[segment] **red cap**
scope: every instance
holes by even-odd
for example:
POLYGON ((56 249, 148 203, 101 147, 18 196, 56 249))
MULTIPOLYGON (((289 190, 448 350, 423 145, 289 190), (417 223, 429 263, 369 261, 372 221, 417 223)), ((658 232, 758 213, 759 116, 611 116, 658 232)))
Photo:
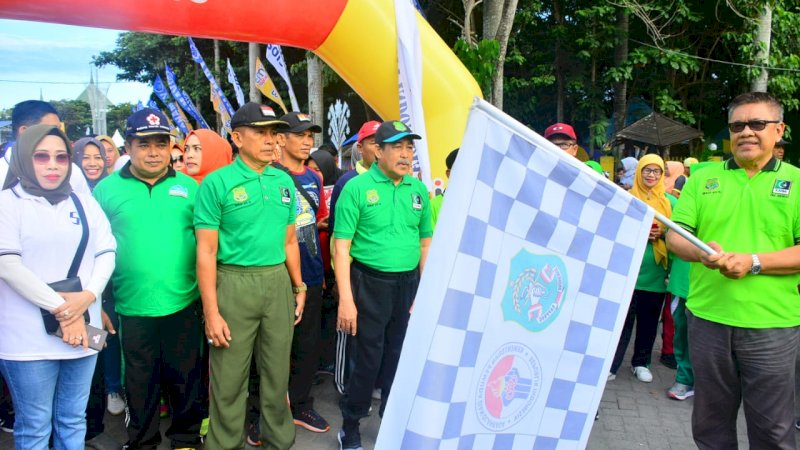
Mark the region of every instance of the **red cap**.
POLYGON ((547 139, 551 136, 556 135, 564 135, 569 137, 577 141, 577 138, 574 130, 572 126, 564 123, 557 123, 550 126, 545 130, 544 135, 545 139, 547 139))
POLYGON ((361 142, 365 138, 375 135, 381 123, 377 121, 369 121, 364 123, 360 129, 358 135, 357 142, 361 142))

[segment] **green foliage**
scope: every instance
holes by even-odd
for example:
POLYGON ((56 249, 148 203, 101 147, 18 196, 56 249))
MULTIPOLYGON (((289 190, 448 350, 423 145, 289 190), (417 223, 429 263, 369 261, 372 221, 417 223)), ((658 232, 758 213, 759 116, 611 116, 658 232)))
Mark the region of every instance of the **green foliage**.
POLYGON ((66 133, 70 140, 76 140, 86 136, 87 128, 92 126, 92 118, 89 104, 80 100, 59 100, 50 102, 59 113, 61 119, 65 126, 66 133))
POLYGON ((464 38, 459 38, 455 43, 453 49, 455 53, 477 81, 486 97, 491 88, 491 82, 499 56, 500 50, 500 43, 496 40, 491 40, 483 39, 475 44, 470 44, 464 38))

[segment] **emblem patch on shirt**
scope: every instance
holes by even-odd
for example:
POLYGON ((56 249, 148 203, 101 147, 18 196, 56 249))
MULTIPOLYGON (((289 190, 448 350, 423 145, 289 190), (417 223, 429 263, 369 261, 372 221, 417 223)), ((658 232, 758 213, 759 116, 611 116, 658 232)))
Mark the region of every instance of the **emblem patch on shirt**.
POLYGON ((280 187, 281 198, 281 202, 284 204, 290 204, 291 202, 291 197, 289 188, 284 187, 280 187))
POLYGON ((248 194, 246 190, 243 186, 240 186, 233 189, 233 198, 235 202, 240 203, 245 202, 248 198, 248 194))
POLYGON ((169 188, 168 195, 173 196, 179 197, 188 198, 188 190, 185 186, 179 185, 175 185, 169 188))
POLYGON ((414 193, 412 195, 411 193, 412 207, 415 210, 422 210, 422 198, 420 194, 414 193))
POLYGON ((789 196, 792 184, 792 182, 787 180, 783 180, 777 179, 773 187, 772 194, 776 196, 787 197, 789 196))
POLYGON ((380 199, 377 190, 373 189, 371 189, 366 192, 366 198, 367 204, 372 205, 378 203, 380 199))
POLYGON ((706 180, 705 186, 705 190, 710 191, 711 191, 715 190, 719 188, 719 182, 718 178, 714 177, 715 178, 710 178, 706 180))

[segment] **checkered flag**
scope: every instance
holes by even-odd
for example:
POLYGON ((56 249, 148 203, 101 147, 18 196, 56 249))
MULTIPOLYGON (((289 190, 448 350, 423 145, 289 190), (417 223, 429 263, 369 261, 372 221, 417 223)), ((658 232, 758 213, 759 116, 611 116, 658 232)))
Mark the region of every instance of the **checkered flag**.
POLYGON ((436 229, 376 449, 553 449, 585 447, 601 397, 641 263, 654 213, 643 203, 484 101, 475 102, 436 229))

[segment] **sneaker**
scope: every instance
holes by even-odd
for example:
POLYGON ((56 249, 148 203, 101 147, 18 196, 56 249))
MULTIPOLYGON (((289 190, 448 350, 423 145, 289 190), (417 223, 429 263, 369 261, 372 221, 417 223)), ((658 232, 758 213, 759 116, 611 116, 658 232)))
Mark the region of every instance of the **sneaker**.
POLYGON ((324 365, 319 367, 317 371, 318 374, 321 374, 333 376, 335 372, 335 364, 331 363, 331 364, 324 365))
POLYGON ((653 381, 653 377, 651 371, 647 367, 643 366, 637 366, 632 368, 633 373, 639 381, 648 383, 653 381))
POLYGON ((617 375, 615 373, 611 373, 611 371, 608 375, 608 381, 612 381, 616 379, 617 375))
POLYGON ((202 420, 200 429, 199 434, 201 437, 205 437, 208 433, 209 427, 209 417, 206 417, 202 420))
POLYGON ((337 439, 340 445, 340 450, 363 450, 361 443, 360 432, 356 429, 346 434, 345 433, 344 429, 341 429, 337 435, 337 439))
POLYGON ((309 408, 293 414, 294 424, 313 432, 322 433, 329 431, 330 426, 326 420, 322 417, 312 408, 309 408))
POLYGON ((8 433, 13 433, 15 418, 13 411, 4 411, 0 413, 0 430, 4 431, 8 433))
POLYGON ((798 430, 800 430, 800 420, 797 420, 795 423, 795 428, 798 430))
POLYGON ((112 392, 107 395, 107 409, 109 413, 115 416, 121 414, 125 411, 126 403, 120 393, 112 392))
POLYGON ((373 389, 372 394, 372 399, 377 400, 381 400, 382 390, 380 389, 373 389))
POLYGON ((113 438, 107 433, 102 433, 85 442, 85 447, 89 449, 98 450, 118 450, 120 447, 120 443, 113 438))
POLYGON ((677 363, 674 354, 661 354, 660 358, 660 362, 665 366, 671 369, 676 370, 677 368, 677 363))
POLYGON ((668 397, 673 399, 682 401, 694 395, 694 390, 692 386, 690 386, 676 382, 667 392, 668 397))
POLYGON ((251 424, 248 427, 246 440, 248 445, 255 447, 262 447, 262 442, 260 439, 260 427, 258 422, 251 424))

